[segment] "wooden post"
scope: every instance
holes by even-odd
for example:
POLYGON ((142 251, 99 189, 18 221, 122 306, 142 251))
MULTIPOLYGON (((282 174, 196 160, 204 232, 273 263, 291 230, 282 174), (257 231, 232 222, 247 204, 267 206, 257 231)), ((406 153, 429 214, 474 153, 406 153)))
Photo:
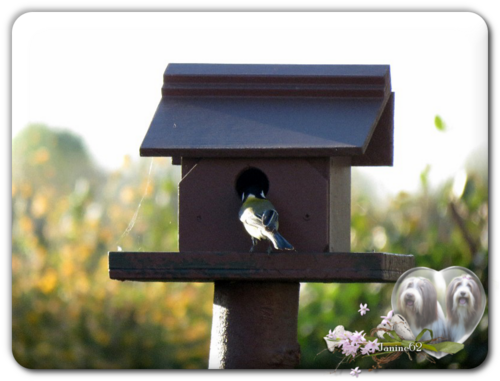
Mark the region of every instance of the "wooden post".
POLYGON ((297 341, 297 329, 299 294, 299 282, 215 282, 211 343, 209 363, 209 369, 271 369, 275 368, 290 369, 298 367, 300 358, 300 347, 297 341))

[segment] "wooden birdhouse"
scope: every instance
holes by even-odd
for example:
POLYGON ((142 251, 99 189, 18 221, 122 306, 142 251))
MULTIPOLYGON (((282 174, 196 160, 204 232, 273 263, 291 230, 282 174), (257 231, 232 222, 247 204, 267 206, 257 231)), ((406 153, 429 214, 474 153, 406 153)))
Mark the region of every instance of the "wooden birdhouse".
POLYGON ((110 253, 110 277, 121 280, 192 281, 215 282, 214 313, 210 367, 225 368, 290 368, 297 366, 300 352, 296 338, 299 282, 392 282, 413 265, 413 256, 382 253, 350 253, 351 166, 389 166, 393 164, 394 95, 391 91, 390 68, 386 65, 249 65, 169 64, 165 73, 161 101, 140 149, 141 156, 168 156, 183 169, 179 186, 179 253, 110 253), (260 186, 279 212, 279 232, 294 245, 295 251, 266 253, 267 246, 262 245, 250 254, 251 241, 238 217, 243 188, 254 183, 260 186), (273 346, 262 342, 280 342, 273 346))

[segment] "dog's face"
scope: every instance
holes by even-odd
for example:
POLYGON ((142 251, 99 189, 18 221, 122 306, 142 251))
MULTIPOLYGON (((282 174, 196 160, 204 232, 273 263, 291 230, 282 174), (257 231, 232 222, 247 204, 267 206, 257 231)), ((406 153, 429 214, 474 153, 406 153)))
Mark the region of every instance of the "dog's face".
POLYGON ((469 276, 465 275, 453 279, 450 283, 447 290, 447 308, 448 316, 452 316, 473 314, 480 307, 481 297, 478 286, 474 280, 474 279, 469 276))
POLYGON ((404 281, 400 288, 398 302, 399 312, 409 320, 411 324, 423 327, 437 319, 437 293, 432 283, 427 278, 418 278, 412 277, 404 281))
POLYGON ((403 284, 400 291, 401 292, 399 300, 400 305, 404 310, 416 312, 422 310, 422 294, 418 285, 420 279, 414 278, 408 278, 403 284))

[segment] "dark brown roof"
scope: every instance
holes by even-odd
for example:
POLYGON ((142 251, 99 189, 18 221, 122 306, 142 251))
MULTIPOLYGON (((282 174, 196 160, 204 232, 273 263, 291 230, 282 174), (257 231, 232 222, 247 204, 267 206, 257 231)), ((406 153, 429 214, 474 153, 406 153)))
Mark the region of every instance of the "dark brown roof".
POLYGON ((170 64, 166 69, 161 101, 140 150, 141 156, 204 157, 302 157, 353 156, 353 165, 392 165, 393 151, 393 95, 390 83, 390 69, 388 65, 233 65, 199 64, 170 64))

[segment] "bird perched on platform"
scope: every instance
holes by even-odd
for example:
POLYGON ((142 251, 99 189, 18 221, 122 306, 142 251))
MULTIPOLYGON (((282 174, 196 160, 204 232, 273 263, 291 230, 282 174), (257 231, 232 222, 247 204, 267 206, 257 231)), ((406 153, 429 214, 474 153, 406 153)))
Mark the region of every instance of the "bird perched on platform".
MULTIPOLYGON (((246 189, 242 194, 242 199, 243 203, 239 212, 239 217, 252 240, 252 246, 250 251, 252 253, 259 240, 268 240, 276 250, 294 250, 294 248, 278 231, 279 223, 278 218, 279 216, 272 203, 265 198, 264 190, 253 186, 246 189)), ((271 251, 271 244, 268 249, 269 254, 271 251)))

